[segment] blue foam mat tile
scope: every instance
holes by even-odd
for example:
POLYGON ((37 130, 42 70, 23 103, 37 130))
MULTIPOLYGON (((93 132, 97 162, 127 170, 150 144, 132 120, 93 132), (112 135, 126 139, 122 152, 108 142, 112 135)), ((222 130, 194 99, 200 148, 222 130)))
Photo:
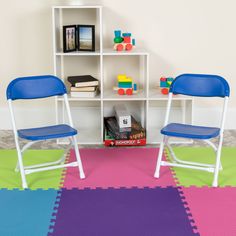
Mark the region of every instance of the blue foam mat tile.
POLYGON ((0 189, 0 235, 7 236, 7 235, 16 236, 43 236, 47 235, 53 210, 57 195, 58 191, 53 189, 47 190, 6 190, 0 189))

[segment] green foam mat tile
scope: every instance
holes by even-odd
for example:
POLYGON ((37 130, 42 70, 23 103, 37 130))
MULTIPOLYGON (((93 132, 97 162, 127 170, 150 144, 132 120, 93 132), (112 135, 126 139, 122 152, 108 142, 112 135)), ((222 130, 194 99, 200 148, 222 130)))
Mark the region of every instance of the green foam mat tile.
MULTIPOLYGON (((203 186, 212 186, 212 183, 214 174, 209 172, 198 170, 189 169, 178 167, 173 167, 173 169, 176 179, 177 184, 185 187, 194 186, 202 187, 203 186)), ((223 147, 222 150, 221 162, 223 167, 223 170, 219 172, 219 180, 218 178, 219 187, 230 186, 236 186, 236 148, 232 147, 223 147)), ((173 149, 177 157, 182 160, 188 161, 199 162, 209 164, 215 163, 215 154, 212 148, 204 147, 175 147, 173 149)), ((167 150, 168 157, 170 155, 167 150)))
MULTIPOLYGON (((17 161, 17 154, 16 150, 0 150, 0 189, 4 188, 9 189, 20 188, 21 190, 22 186, 20 172, 15 172, 15 168, 17 161)), ((51 188, 55 189, 59 189, 63 172, 62 168, 54 170, 38 172, 30 174, 26 176, 27 181, 29 189, 47 189, 51 188)), ((64 151, 62 150, 28 150, 24 155, 24 165, 31 165, 55 161, 59 159, 63 155, 64 151)))

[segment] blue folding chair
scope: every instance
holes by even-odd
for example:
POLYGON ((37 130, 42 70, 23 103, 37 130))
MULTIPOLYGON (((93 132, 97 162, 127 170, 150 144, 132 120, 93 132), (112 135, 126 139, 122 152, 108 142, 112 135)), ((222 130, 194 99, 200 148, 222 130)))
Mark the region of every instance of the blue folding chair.
POLYGON ((161 130, 161 134, 163 135, 163 139, 161 143, 155 172, 154 177, 159 178, 161 166, 169 166, 189 168, 206 171, 214 173, 214 179, 212 185, 217 188, 218 184, 218 174, 220 169, 222 169, 220 159, 223 140, 223 136, 228 100, 230 93, 230 88, 226 80, 219 76, 214 75, 192 74, 184 74, 179 76, 175 79, 171 85, 168 100, 167 109, 164 126, 161 130), (189 96, 204 97, 219 97, 224 98, 224 103, 220 127, 210 127, 191 125, 187 124, 173 123, 168 124, 169 116, 171 107, 171 103, 173 94, 180 94, 189 96), (200 140, 204 141, 212 147, 216 153, 216 162, 214 165, 185 161, 178 159, 175 154, 168 141, 169 137, 174 137, 194 139, 200 140), (170 152, 173 162, 163 161, 162 160, 163 151, 165 144, 170 152), (212 138, 216 138, 217 136, 219 140, 217 147, 209 140, 212 138))
MULTIPOLYGON (((85 177, 76 139, 77 131, 73 126, 71 114, 68 100, 66 88, 64 84, 59 78, 49 75, 45 76, 38 76, 24 77, 18 78, 14 80, 8 85, 7 90, 7 97, 9 105, 13 128, 17 152, 18 158, 18 162, 16 167, 16 171, 20 170, 23 189, 28 188, 28 187, 25 175, 37 172, 67 167, 73 167, 78 166, 81 180, 85 177), (51 97, 53 96, 63 96, 68 117, 69 121, 69 125, 65 124, 61 124, 50 126, 36 128, 22 129, 17 129, 16 126, 15 119, 13 111, 12 102, 13 100, 24 99, 35 99, 51 97), (23 156, 24 152, 36 142, 54 139, 65 138, 69 138, 70 144, 65 152, 65 154, 60 160, 36 165, 28 166, 23 166, 23 156), (66 154, 69 150, 73 143, 77 160, 77 161, 65 164, 63 164, 65 160, 66 154), (30 141, 20 149, 18 137, 24 139, 30 141)), ((34 118, 34 114, 32 114, 32 118, 34 118)))

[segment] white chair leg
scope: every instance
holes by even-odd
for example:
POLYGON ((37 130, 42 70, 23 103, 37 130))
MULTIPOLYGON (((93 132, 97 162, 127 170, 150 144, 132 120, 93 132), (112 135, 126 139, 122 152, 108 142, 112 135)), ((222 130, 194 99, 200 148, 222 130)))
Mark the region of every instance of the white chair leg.
POLYGON ((22 181, 22 185, 23 189, 24 189, 28 188, 26 180, 24 168, 23 163, 21 150, 20 152, 19 148, 17 148, 18 162, 18 164, 21 176, 22 181))
POLYGON ((221 135, 218 148, 216 155, 216 162, 214 175, 214 179, 212 185, 213 187, 217 187, 218 185, 218 178, 219 170, 221 166, 221 160, 220 162, 221 156, 221 152, 223 140, 223 135, 221 135))
POLYGON ((73 142, 75 151, 76 157, 78 164, 79 172, 81 180, 82 179, 86 178, 85 177, 85 175, 83 169, 82 162, 80 156, 78 147, 76 138, 77 137, 73 136, 73 142))
POLYGON ((165 141, 165 137, 163 137, 163 139, 160 145, 160 147, 157 161, 156 168, 154 176, 155 178, 159 178, 160 174, 160 169, 163 153, 165 141))

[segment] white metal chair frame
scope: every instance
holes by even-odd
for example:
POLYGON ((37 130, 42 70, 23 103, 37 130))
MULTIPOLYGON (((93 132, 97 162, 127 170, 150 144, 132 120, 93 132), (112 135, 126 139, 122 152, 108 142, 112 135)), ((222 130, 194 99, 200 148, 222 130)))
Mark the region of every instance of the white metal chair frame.
MULTIPOLYGON (((177 158, 173 150, 168 142, 169 137, 163 134, 163 138, 160 147, 154 177, 159 179, 160 173, 160 166, 180 167, 194 169, 201 170, 214 173, 214 177, 212 185, 213 187, 217 187, 218 185, 218 178, 219 170, 223 170, 220 159, 223 141, 223 137, 226 115, 229 96, 225 96, 224 99, 223 111, 221 119, 219 139, 218 146, 216 146, 208 139, 203 139, 202 141, 206 142, 209 146, 213 148, 213 149, 216 154, 216 161, 215 165, 211 165, 202 163, 198 163, 194 162, 184 161, 177 158), (166 145, 170 152, 170 154, 172 158, 172 162, 166 161, 162 161, 164 146, 166 145)), ((169 92, 167 107, 164 125, 164 127, 168 124, 169 120, 171 105, 173 93, 169 92)))
MULTIPOLYGON (((29 142, 22 147, 22 149, 20 148, 18 136, 13 108, 12 103, 12 99, 8 99, 8 102, 11 116, 11 120, 12 122, 14 135, 17 152, 18 157, 18 161, 16 166, 15 171, 19 171, 20 170, 22 182, 23 189, 28 188, 28 187, 26 179, 26 175, 33 173, 38 172, 57 169, 62 168, 70 167, 74 167, 78 166, 79 170, 80 178, 82 179, 86 178, 84 173, 79 151, 77 143, 77 139, 75 135, 71 137, 68 137, 69 141, 70 142, 68 147, 65 151, 65 154, 58 160, 53 162, 49 162, 41 164, 33 165, 24 167, 23 162, 23 155, 25 152, 27 150, 34 144, 38 142, 44 141, 45 140, 33 141, 29 142), (66 164, 62 164, 65 162, 66 156, 73 144, 74 147, 77 161, 71 162, 66 164), (60 162, 60 165, 56 165, 59 164, 60 162)), ((67 113, 69 121, 69 125, 73 128, 74 127, 73 125, 70 108, 67 94, 64 94, 63 96, 67 113)))

